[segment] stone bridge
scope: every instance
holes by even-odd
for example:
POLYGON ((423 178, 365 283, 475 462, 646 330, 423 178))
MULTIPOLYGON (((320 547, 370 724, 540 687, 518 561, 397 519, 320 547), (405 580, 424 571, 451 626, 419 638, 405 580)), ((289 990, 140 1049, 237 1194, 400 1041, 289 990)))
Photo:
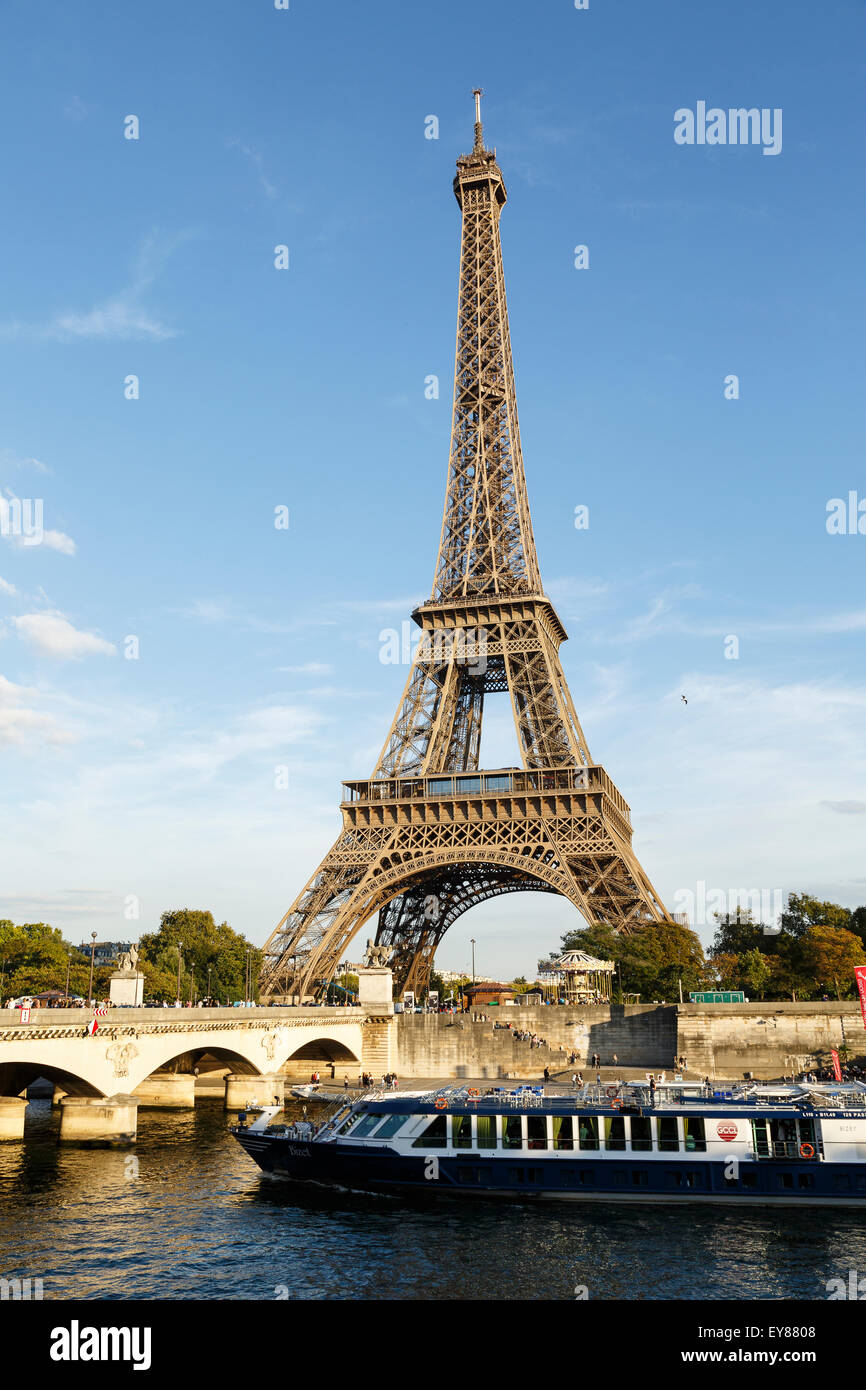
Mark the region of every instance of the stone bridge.
POLYGON ((0 1013, 0 1138, 22 1137, 26 1088, 39 1077, 52 1082, 61 1105, 61 1139, 129 1140, 134 1137, 138 1105, 192 1106, 197 1073, 229 1067, 225 1083, 227 1109, 240 1108, 249 1103, 282 1100, 285 1070, 307 1071, 333 1063, 351 1072, 365 1068, 375 1073, 392 1069, 394 1017, 390 1010, 357 1008, 258 1007, 246 1009, 113 1009, 97 1019, 97 1033, 88 1036, 87 1027, 94 1015, 92 1010, 32 1010, 29 1023, 22 1023, 18 1011, 0 1013))

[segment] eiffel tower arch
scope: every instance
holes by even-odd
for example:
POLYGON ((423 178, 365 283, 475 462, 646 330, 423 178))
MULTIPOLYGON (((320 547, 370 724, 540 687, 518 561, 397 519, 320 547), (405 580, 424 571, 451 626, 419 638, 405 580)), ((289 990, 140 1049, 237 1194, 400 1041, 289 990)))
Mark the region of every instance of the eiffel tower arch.
POLYGON ((391 947, 396 987, 424 991, 441 936, 463 912, 481 901, 510 892, 530 890, 561 894, 592 924, 604 922, 625 933, 642 924, 670 919, 632 849, 629 807, 607 774, 591 757, 560 663, 559 648, 568 635, 543 590, 533 537, 520 442, 499 229, 506 191, 495 153, 485 148, 478 90, 473 152, 458 158, 454 190, 462 215, 457 339, 450 458, 441 535, 431 597, 412 614, 422 633, 400 704, 371 778, 344 784, 342 833, 265 944, 259 992, 266 1001, 287 1001, 321 994, 359 929, 378 912, 376 942, 391 947), (485 694, 508 693, 523 766, 487 771, 478 767, 485 694))

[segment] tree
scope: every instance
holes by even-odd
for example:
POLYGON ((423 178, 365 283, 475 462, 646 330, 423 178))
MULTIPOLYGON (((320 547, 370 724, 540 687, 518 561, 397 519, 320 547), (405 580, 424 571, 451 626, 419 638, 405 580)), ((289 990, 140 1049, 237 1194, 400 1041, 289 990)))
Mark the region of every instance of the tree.
POLYGON ((174 997, 177 992, 178 948, 182 956, 180 996, 182 1000, 206 995, 210 976, 210 995, 215 998, 232 1001, 244 998, 248 955, 250 960, 254 995, 261 962, 261 951, 254 947, 241 935, 233 931, 226 922, 215 924, 211 911, 183 908, 162 913, 158 932, 141 936, 139 945, 148 991, 157 997, 174 997))
POLYGON ((819 988, 832 988, 838 1000, 854 991, 854 967, 866 964, 866 952, 860 938, 851 932, 839 927, 815 924, 806 930, 803 940, 803 961, 819 988))
POLYGON ((740 971, 745 984, 751 994, 756 994, 763 1000, 766 988, 773 974, 769 959, 756 949, 752 949, 739 957, 740 971))
POLYGON ((694 931, 675 922, 646 923, 620 939, 622 943, 619 964, 623 992, 637 992, 644 1003, 653 998, 678 999, 680 981, 684 993, 702 988, 707 982, 708 972, 702 944, 694 931))
POLYGON ((726 953, 720 952, 712 956, 708 963, 711 973, 715 978, 715 986, 722 990, 741 989, 741 957, 734 953, 726 953))
POLYGON ((781 923, 783 930, 798 938, 805 936, 811 926, 817 925, 849 929, 852 915, 851 910, 832 902, 818 900, 807 894, 791 894, 788 898, 787 911, 781 914, 781 923))

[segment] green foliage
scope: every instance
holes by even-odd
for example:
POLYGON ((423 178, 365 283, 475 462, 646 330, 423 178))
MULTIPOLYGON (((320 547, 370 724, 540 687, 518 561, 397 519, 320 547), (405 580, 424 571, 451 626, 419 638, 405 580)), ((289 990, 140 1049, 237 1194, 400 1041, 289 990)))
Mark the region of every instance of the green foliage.
POLYGON ((678 1000, 680 979, 684 993, 704 987, 709 976, 701 942, 694 932, 674 922, 641 925, 628 935, 618 933, 606 924, 571 931, 562 938, 563 950, 583 950, 598 959, 613 960, 618 968, 614 978, 614 1000, 621 1000, 624 995, 638 993, 643 1003, 656 999, 678 1000))
POLYGON ((140 967, 144 970, 146 991, 152 997, 174 999, 177 994, 178 970, 178 949, 181 954, 180 995, 181 1001, 204 997, 208 991, 208 976, 210 967, 210 996, 224 1003, 243 999, 247 952, 252 949, 252 972, 253 998, 261 963, 261 952, 225 923, 215 924, 212 912, 185 908, 162 913, 159 931, 140 937, 140 967))
MULTIPOLYGON (((0 997, 5 998, 54 990, 65 991, 68 967, 70 996, 87 996, 90 978, 90 958, 64 939, 60 931, 45 923, 15 924, 4 918, 0 923, 0 997)), ((93 979, 94 998, 107 997, 110 967, 95 968, 93 979)))

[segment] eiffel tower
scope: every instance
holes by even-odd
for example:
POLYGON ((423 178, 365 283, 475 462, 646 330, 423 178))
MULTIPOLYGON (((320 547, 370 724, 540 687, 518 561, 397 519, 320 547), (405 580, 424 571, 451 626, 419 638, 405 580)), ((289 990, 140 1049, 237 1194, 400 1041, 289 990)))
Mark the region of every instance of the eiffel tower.
POLYGON ((499 227, 507 190, 494 153, 484 147, 479 91, 475 91, 475 148, 458 159, 453 187, 463 217, 451 448, 443 524, 431 598, 411 614, 422 632, 399 708, 370 780, 344 783, 342 833, 265 944, 260 984, 262 999, 287 1002, 321 995, 360 927, 378 912, 376 944, 390 947, 396 988, 424 992, 439 941, 457 918, 473 905, 500 894, 529 890, 561 894, 592 924, 605 922, 622 932, 670 918, 632 850, 629 807, 603 768, 592 760, 560 663, 558 650, 567 635, 542 587, 529 510, 520 444, 499 227), (523 767, 486 771, 478 768, 484 696, 500 692, 510 697, 523 767))

